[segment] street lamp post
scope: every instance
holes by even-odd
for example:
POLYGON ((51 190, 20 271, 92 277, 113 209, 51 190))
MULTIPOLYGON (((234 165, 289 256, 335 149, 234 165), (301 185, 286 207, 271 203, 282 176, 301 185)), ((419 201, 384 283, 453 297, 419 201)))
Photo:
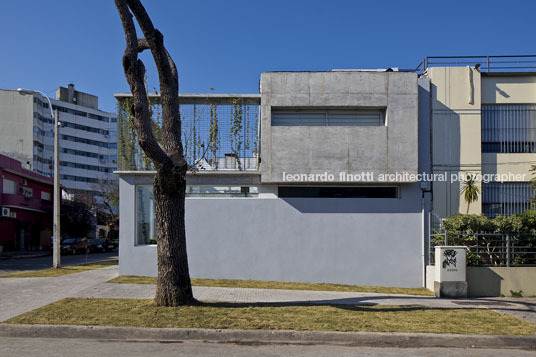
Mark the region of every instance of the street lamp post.
POLYGON ((61 268, 61 250, 60 248, 61 242, 60 209, 61 197, 59 161, 59 130, 60 126, 59 117, 59 113, 57 109, 55 111, 55 115, 52 108, 52 104, 49 97, 43 92, 36 90, 31 90, 19 88, 18 92, 25 94, 33 94, 37 93, 43 96, 47 99, 51 116, 54 120, 55 133, 54 140, 54 182, 53 205, 53 235, 54 239, 53 246, 53 268, 61 268))

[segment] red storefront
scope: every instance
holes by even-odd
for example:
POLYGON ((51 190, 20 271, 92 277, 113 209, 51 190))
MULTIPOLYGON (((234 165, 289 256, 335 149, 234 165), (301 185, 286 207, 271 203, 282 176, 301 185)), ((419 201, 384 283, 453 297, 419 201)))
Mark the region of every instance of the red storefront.
POLYGON ((0 222, 0 245, 3 251, 22 251, 50 249, 52 232, 53 182, 52 178, 44 176, 23 168, 21 162, 0 154, 0 207, 1 211, 0 222))

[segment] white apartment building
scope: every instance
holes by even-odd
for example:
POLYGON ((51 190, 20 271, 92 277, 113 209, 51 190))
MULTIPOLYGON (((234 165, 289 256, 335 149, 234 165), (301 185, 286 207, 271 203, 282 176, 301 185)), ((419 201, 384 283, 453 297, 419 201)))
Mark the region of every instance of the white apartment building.
MULTIPOLYGON (((74 85, 69 84, 67 88, 59 87, 56 93, 56 100, 51 99, 52 109, 59 111, 60 131, 60 179, 62 186, 71 191, 89 191, 98 194, 98 184, 103 180, 116 180, 113 172, 117 167, 117 114, 98 110, 98 97, 74 90, 74 85)), ((54 136, 54 120, 51 116, 47 99, 38 93, 30 94, 21 91, 0 89, 0 153, 22 161, 29 168, 43 175, 53 176, 54 136)))

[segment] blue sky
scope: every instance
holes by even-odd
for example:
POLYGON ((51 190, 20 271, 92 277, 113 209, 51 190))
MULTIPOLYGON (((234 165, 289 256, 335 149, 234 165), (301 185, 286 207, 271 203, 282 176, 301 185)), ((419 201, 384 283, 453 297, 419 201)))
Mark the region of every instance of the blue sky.
MULTIPOLYGON (((184 93, 208 93, 212 87, 216 93, 257 93, 260 72, 279 70, 330 70, 336 68, 382 68, 389 67, 414 68, 426 55, 474 55, 535 54, 536 1, 369 1, 333 0, 327 1, 285 0, 254 1, 238 0, 185 1, 145 0, 144 4, 157 28, 164 34, 166 46, 179 67, 180 91, 184 93)), ((58 86, 73 82, 78 90, 98 95, 101 109, 115 111, 114 93, 129 91, 120 65, 125 41, 113 0, 64 0, 44 1, 30 0, 8 1, 0 2, 0 31, 3 35, 3 46, 0 57, 0 88, 14 89, 20 87, 38 89, 52 96, 58 86)), ((148 56, 144 55, 150 88, 159 87, 154 67, 148 56)))

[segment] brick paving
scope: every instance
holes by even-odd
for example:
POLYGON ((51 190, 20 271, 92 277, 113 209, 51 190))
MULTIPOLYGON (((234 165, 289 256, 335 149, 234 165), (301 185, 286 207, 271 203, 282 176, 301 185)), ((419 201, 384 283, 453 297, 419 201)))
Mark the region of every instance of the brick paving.
MULTIPOLYGON (((409 295, 396 295, 372 293, 263 289, 226 288, 218 287, 193 287, 194 295, 200 301, 254 303, 272 303, 295 304, 303 303, 322 304, 385 305, 420 305, 438 308, 485 308, 509 314, 536 323, 536 299, 489 298, 467 299, 437 299, 433 297, 409 295)), ((0 279, 0 322, 4 320, 67 297, 85 297, 150 299, 154 297, 155 285, 139 284, 118 284, 105 282, 118 275, 117 266, 104 268, 60 277, 46 278, 8 278, 0 279)))

